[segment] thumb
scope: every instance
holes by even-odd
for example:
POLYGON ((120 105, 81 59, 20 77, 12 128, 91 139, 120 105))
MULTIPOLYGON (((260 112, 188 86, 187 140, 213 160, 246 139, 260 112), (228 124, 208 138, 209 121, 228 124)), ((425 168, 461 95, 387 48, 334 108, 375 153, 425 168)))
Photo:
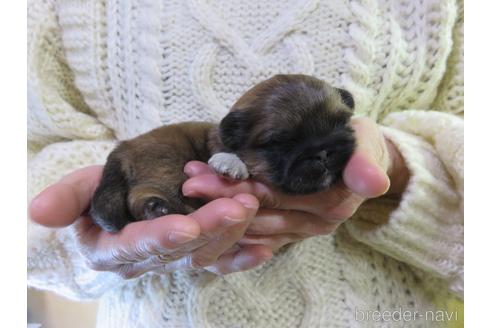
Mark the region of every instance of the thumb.
POLYGON ((50 227, 61 227, 70 225, 82 214, 88 209, 93 194, 99 183, 102 172, 102 166, 90 166, 73 172, 63 178, 58 182, 46 188, 31 201, 29 208, 29 213, 32 220, 42 225, 50 227))
POLYGON ((345 185, 356 194, 366 198, 373 198, 378 197, 386 193, 390 185, 390 181, 387 175, 381 166, 374 162, 367 156, 364 153, 356 152, 349 161, 343 173, 343 177, 345 185))
POLYGON ((346 186, 355 193, 363 197, 370 198, 378 197, 386 193, 390 186, 390 180, 387 174, 389 163, 389 157, 385 140, 376 123, 369 119, 365 118, 353 118, 352 123, 355 132, 357 143, 357 148, 344 169, 343 175, 343 179, 346 186))

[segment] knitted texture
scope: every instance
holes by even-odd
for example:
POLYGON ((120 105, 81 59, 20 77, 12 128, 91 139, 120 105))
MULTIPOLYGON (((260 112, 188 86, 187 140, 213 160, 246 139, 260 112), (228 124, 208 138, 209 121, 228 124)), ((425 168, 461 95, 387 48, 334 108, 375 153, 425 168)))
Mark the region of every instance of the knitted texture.
MULTIPOLYGON (((358 318, 355 311, 436 310, 433 299, 463 294, 463 120, 451 115, 463 113, 463 10, 461 1, 361 0, 274 0, 270 1, 166 0, 37 0, 28 3, 28 199, 72 170, 93 164, 102 164, 117 140, 131 138, 163 124, 193 120, 218 121, 241 94, 254 84, 277 73, 302 73, 316 76, 353 93, 357 114, 371 117, 383 125, 383 132, 403 154, 412 177, 401 199, 384 197, 366 202, 354 216, 331 235, 307 239, 284 248, 269 262, 250 271, 221 276, 198 270, 159 275, 149 274, 127 282, 111 273, 90 271, 78 251, 70 228, 55 230, 28 223, 28 285, 50 290, 75 299, 100 299, 98 327, 372 327, 384 324, 358 318)), ((416 316, 410 327, 436 327, 440 323, 416 316)), ((402 327, 403 321, 383 322, 389 327, 402 327)))

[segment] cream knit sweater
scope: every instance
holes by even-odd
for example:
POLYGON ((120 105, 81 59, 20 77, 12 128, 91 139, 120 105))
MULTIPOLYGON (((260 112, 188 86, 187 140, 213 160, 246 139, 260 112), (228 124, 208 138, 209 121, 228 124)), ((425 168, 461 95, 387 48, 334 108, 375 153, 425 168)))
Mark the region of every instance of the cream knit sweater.
POLYGON ((435 327, 439 324, 418 316, 409 322, 361 320, 360 311, 408 310, 417 311, 435 310, 434 299, 463 294, 463 119, 463 5, 452 0, 268 0, 158 0, 38 0, 28 4, 28 101, 29 199, 68 172, 94 163, 102 164, 117 140, 130 138, 161 125, 186 120, 219 121, 237 97, 254 84, 277 73, 301 73, 314 75, 354 93, 357 113, 376 119, 404 156, 412 175, 401 201, 383 197, 366 203, 355 215, 332 235, 311 238, 289 246, 264 265, 246 272, 220 276, 198 270, 161 275, 149 274, 127 282, 110 273, 94 272, 86 267, 73 242, 70 228, 56 230, 28 224, 28 285, 50 290, 75 299, 100 298, 99 327, 321 327, 426 326, 435 327))

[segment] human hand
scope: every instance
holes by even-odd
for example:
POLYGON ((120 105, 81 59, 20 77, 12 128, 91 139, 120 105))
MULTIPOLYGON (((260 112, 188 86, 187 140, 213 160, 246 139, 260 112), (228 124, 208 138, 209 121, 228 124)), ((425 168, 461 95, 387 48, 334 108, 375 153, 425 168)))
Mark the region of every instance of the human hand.
POLYGON ((185 171, 190 178, 183 184, 183 193, 188 196, 211 200, 223 197, 230 197, 242 193, 254 194, 260 201, 261 208, 247 229, 245 237, 238 243, 242 245, 266 245, 272 252, 285 245, 312 236, 328 234, 334 231, 339 225, 352 216, 362 203, 369 198, 374 198, 387 194, 399 194, 405 189, 409 174, 402 157, 392 143, 384 137, 376 123, 366 118, 354 118, 351 123, 357 139, 357 148, 344 170, 342 181, 328 190, 314 194, 298 196, 286 195, 275 191, 264 184, 251 180, 241 182, 227 180, 218 176, 204 163, 193 161, 185 165, 185 171))
POLYGON ((117 233, 106 232, 97 226, 87 214, 91 198, 101 178, 103 166, 91 166, 73 172, 43 191, 31 202, 29 210, 32 220, 47 227, 65 227, 73 224, 80 250, 93 270, 114 272, 125 278, 134 278, 148 271, 167 272, 179 269, 202 268, 218 273, 227 273, 245 270, 256 266, 270 258, 273 254, 267 247, 260 245, 246 245, 241 248, 233 246, 244 234, 251 220, 255 215, 259 205, 258 201, 254 196, 246 194, 237 194, 230 198, 219 198, 205 205, 190 215, 169 215, 147 221, 141 221, 130 223, 117 233))

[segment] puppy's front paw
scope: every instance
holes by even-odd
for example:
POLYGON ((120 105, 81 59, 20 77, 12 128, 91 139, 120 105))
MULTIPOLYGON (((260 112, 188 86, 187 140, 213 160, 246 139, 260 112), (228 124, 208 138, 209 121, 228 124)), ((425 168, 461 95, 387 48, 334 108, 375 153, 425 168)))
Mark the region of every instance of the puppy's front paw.
POLYGON ((208 161, 208 165, 215 170, 218 174, 238 180, 244 180, 248 178, 249 174, 246 166, 240 158, 234 154, 230 153, 225 153, 221 152, 213 155, 208 161))

